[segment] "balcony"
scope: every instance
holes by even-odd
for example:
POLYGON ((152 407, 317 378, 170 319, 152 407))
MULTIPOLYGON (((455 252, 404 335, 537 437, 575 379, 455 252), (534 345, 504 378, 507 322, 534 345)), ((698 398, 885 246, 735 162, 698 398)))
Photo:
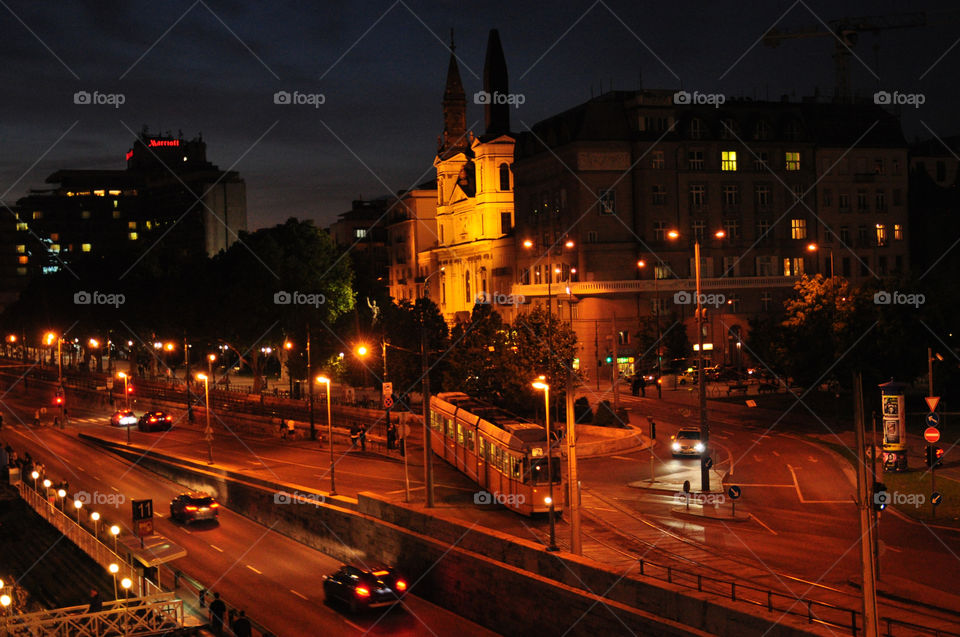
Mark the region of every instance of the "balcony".
MULTIPOLYGON (((653 280, 626 280, 563 282, 550 285, 549 293, 553 295, 566 294, 568 286, 572 295, 580 297, 645 293, 653 294, 657 291, 664 293, 684 290, 691 291, 696 288, 695 278, 687 279, 660 279, 655 284, 653 280)), ((716 290, 728 291, 737 289, 780 288, 793 286, 798 279, 790 276, 759 276, 757 277, 736 277, 702 278, 701 283, 701 290, 705 292, 716 290)), ((548 293, 548 284, 514 284, 511 289, 512 294, 527 297, 546 297, 548 293)))

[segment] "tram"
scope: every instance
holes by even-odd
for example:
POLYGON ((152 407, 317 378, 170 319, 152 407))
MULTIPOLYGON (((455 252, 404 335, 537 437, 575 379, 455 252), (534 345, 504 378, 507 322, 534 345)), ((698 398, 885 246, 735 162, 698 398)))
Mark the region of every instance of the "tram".
POLYGON ((549 512, 549 495, 548 464, 551 465, 555 511, 562 511, 565 486, 562 476, 559 444, 555 436, 553 445, 547 445, 547 432, 543 426, 522 419, 501 408, 458 392, 448 392, 432 396, 430 400, 430 434, 432 451, 473 481, 483 490, 474 496, 477 504, 498 503, 521 514, 529 516, 549 512), (552 447, 550 462, 547 457, 548 447, 552 447))

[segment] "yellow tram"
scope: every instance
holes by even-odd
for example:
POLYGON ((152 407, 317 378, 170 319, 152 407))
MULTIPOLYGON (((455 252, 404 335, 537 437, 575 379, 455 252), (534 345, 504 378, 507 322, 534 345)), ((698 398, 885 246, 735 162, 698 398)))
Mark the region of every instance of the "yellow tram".
MULTIPOLYGON (((522 419, 501 408, 458 392, 448 392, 430 398, 430 434, 432 451, 476 483, 484 490, 475 496, 475 503, 484 504, 496 502, 524 515, 549 512, 548 452, 547 435, 543 426, 522 419)), ((565 488, 562 476, 559 444, 554 436, 551 461, 555 510, 562 511, 565 488)))

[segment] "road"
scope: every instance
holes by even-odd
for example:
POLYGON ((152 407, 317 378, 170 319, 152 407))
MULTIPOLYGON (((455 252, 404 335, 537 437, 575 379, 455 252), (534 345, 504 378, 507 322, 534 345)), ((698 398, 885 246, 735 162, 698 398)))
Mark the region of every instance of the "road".
MULTIPOLYGON (((219 524, 186 526, 167 520, 165 504, 184 489, 77 439, 72 429, 63 432, 44 427, 37 430, 21 426, 3 428, 3 439, 16 448, 23 449, 46 464, 49 476, 68 479, 72 493, 82 490, 90 493, 104 519, 128 527, 130 499, 153 498, 157 514, 156 531, 187 549, 188 555, 171 564, 220 594, 228 603, 245 609, 250 616, 278 635, 373 633, 378 634, 423 635, 453 634, 468 635, 493 635, 481 627, 417 597, 414 585, 401 608, 352 617, 324 603, 321 576, 338 568, 338 561, 226 509, 221 509, 219 524)), ((33 412, 32 405, 20 401, 6 402, 22 419, 33 412)), ((88 410, 76 409, 71 412, 73 420, 93 417, 88 410)))

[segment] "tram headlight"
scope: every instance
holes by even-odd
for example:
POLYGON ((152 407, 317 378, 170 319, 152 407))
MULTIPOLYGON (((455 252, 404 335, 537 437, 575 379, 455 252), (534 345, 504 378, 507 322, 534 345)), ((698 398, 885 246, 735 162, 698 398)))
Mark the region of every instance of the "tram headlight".
POLYGON ((702 442, 699 442, 695 444, 695 449, 698 453, 702 453, 705 449, 705 448, 702 442))
POLYGON ((681 447, 680 443, 675 441, 672 444, 672 449, 675 451, 679 451, 681 447))
POLYGON ((544 499, 544 503, 547 505, 553 504, 552 503, 552 499, 548 496, 547 495, 544 499))

